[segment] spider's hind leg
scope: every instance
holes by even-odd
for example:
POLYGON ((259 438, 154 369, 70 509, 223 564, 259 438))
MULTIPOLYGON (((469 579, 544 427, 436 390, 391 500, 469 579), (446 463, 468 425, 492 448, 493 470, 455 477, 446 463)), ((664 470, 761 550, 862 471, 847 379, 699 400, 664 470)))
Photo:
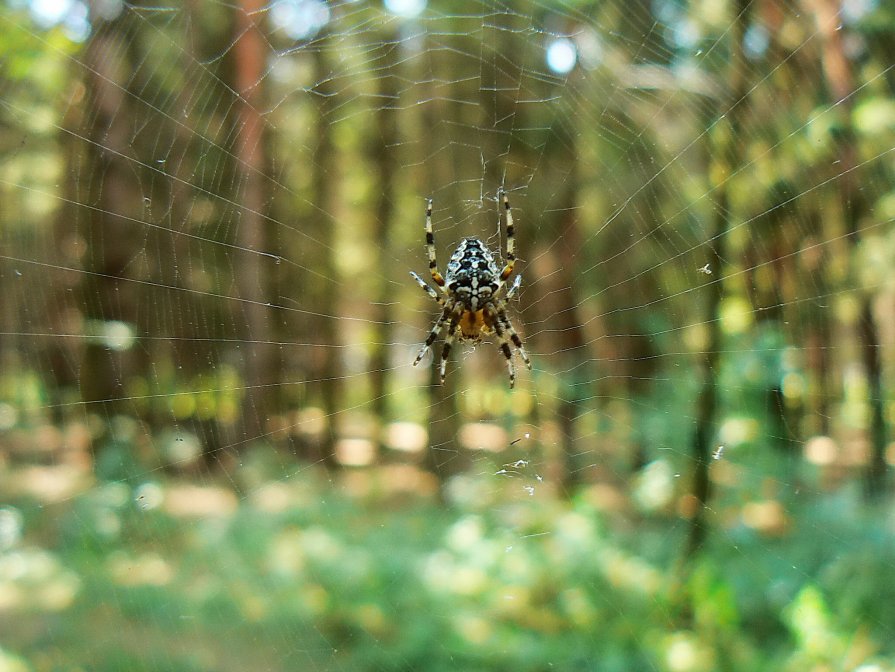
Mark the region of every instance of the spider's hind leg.
POLYGON ((492 324, 498 339, 498 346, 507 360, 510 379, 510 387, 514 387, 515 379, 515 369, 512 359, 512 352, 509 346, 510 341, 516 347, 527 368, 531 371, 532 365, 521 339, 507 316, 505 304, 501 301, 487 308, 488 322, 492 324))
MULTIPOLYGON (((413 366, 417 366, 429 350, 432 344, 438 336, 451 313, 451 306, 445 306, 444 310, 434 324, 413 363, 413 366)), ((422 283, 427 289, 431 289, 423 283, 422 283)), ((423 282, 417 277, 420 282, 423 282)))
POLYGON ((497 317, 498 322, 502 324, 510 339, 518 351, 526 366, 530 370, 533 368, 529 357, 525 349, 522 341, 506 314, 505 310, 501 308, 498 312, 497 317))
POLYGON ((506 359, 510 383, 510 388, 514 388, 516 377, 516 372, 512 357, 512 353, 504 326, 504 322, 500 318, 500 310, 489 306, 486 310, 490 321, 497 336, 498 340, 498 347, 506 359))
POLYGON ((457 304, 454 308, 451 314, 451 319, 445 337, 440 364, 440 381, 443 385, 446 375, 446 366, 455 337, 458 325, 463 314, 463 309, 462 304, 457 304))

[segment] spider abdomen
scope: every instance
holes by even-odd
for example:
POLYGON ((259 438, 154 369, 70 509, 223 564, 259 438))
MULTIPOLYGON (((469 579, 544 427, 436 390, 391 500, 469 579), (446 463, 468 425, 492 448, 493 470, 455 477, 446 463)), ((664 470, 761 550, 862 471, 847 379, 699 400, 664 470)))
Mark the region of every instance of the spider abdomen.
POLYGON ((447 288, 469 311, 476 312, 491 299, 500 285, 500 272, 493 255, 483 242, 476 238, 466 238, 460 243, 449 261, 445 279, 447 288))

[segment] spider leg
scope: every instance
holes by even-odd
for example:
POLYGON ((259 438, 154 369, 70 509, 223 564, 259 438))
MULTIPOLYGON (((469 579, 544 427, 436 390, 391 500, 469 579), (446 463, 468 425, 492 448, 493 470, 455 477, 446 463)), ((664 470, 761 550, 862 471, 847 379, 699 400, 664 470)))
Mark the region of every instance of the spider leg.
POLYGON ((508 300, 513 298, 519 289, 521 285, 522 279, 522 275, 517 275, 511 287, 506 294, 506 299, 508 300))
POLYGON ((506 359, 508 370, 510 383, 510 388, 514 388, 516 376, 515 366, 512 359, 512 353, 509 345, 509 341, 502 322, 500 318, 500 311, 490 304, 485 310, 490 322, 492 323, 496 335, 498 339, 498 347, 506 359))
POLYGON ((498 195, 502 197, 504 206, 506 221, 506 257, 507 263, 500 275, 500 280, 505 280, 512 274, 514 267, 516 258, 515 254, 514 225, 510 204, 506 192, 501 188, 498 195))
POLYGON ((445 281, 437 267, 436 252, 432 222, 432 213, 433 199, 429 198, 427 202, 425 230, 426 234, 426 246, 429 262, 429 268, 433 281, 440 287, 445 286, 445 281))
POLYGON ((434 300, 440 305, 444 306, 445 299, 442 297, 422 279, 419 275, 412 271, 411 270, 410 274, 424 291, 434 300))
POLYGON ((446 305, 442 313, 436 321, 426 339, 412 365, 416 367, 428 351, 432 344, 438 336, 451 313, 453 305, 446 305))
POLYGON ((512 324, 506 313, 505 307, 501 305, 497 310, 497 323, 502 324, 510 339, 519 352, 528 369, 531 370, 532 366, 530 359, 525 349, 522 341, 512 324))
POLYGON ((446 375, 446 366, 455 337, 458 324, 463 314, 463 305, 458 303, 451 313, 451 319, 445 337, 440 364, 440 381, 443 385, 446 375))

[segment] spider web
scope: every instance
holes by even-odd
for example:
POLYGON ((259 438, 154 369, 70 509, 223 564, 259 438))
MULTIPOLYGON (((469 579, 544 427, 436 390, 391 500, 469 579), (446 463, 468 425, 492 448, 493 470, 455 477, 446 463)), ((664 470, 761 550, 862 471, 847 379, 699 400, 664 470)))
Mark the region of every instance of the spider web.
POLYGON ((892 5, 868 0, 830 2, 475 3, 281 1, 270 3, 19 2, 4 3, 2 211, 2 481, 12 495, 0 512, 0 609, 22 619, 0 643, 0 663, 42 669, 100 660, 106 669, 486 669, 504 667, 708 670, 729 659, 736 670, 828 664, 866 671, 895 667, 887 582, 894 556, 885 499, 867 499, 890 419, 893 119, 892 5), (431 196, 439 267, 466 235, 505 252, 497 193, 511 198, 522 287, 508 310, 534 363, 508 391, 505 360, 493 343, 454 345, 445 386, 431 389, 442 339, 418 368, 410 365, 439 311, 407 273, 426 275, 425 203, 431 196), (87 624, 37 636, 47 619, 87 624), (700 472, 711 488, 698 495, 700 472))

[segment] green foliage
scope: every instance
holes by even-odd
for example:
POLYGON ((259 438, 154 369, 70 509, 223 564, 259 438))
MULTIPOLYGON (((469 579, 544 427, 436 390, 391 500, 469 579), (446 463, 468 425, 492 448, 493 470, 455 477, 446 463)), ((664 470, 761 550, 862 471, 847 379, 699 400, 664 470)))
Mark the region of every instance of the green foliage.
MULTIPOLYGON (((245 669, 262 663, 274 671, 304 665, 353 669, 499 670, 598 669, 712 670, 723 659, 728 670, 795 669, 852 655, 895 666, 888 626, 895 618, 895 601, 879 596, 895 558, 880 521, 862 519, 859 530, 878 530, 877 538, 854 532, 856 509, 845 506, 821 507, 807 502, 793 513, 805 520, 804 531, 775 542, 747 530, 731 529, 705 552, 690 579, 690 625, 685 624, 669 596, 674 580, 668 549, 679 544, 675 530, 657 519, 644 521, 636 534, 614 529, 612 519, 583 500, 568 506, 542 497, 515 499, 510 488, 501 491, 502 507, 475 512, 462 505, 452 511, 421 502, 396 509, 382 500, 359 500, 330 493, 314 471, 291 480, 265 482, 229 513, 184 516, 162 506, 145 509, 135 490, 120 482, 107 483, 65 503, 66 516, 22 502, 28 532, 20 547, 0 554, 0 586, 23 596, 10 642, 24 669, 83 664, 93 669, 245 669), (42 574, 29 580, 4 570, 15 555, 28 552, 42 574), (271 511, 263 502, 275 492, 294 503, 271 511), (843 543, 832 554, 823 546, 834 537, 843 543), (51 620, 55 624, 50 642, 41 633, 51 620), (45 549, 28 551, 39 538, 45 549), (830 534, 811 533, 820 525, 830 534)), ((181 483, 162 480, 155 484, 172 501, 181 483)), ((197 500, 217 488, 194 490, 197 500)))

